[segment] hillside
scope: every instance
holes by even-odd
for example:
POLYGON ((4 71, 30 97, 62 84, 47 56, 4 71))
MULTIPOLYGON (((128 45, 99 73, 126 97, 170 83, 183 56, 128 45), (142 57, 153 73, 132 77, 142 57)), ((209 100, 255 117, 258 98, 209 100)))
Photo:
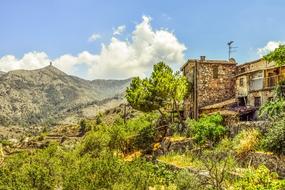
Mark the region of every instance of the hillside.
POLYGON ((29 71, 27 70, 19 70, 13 71, 0 75, 0 125, 21 124, 32 124, 45 122, 54 120, 58 118, 64 118, 67 114, 78 113, 81 109, 99 104, 101 105, 110 101, 115 97, 122 100, 122 94, 129 83, 131 79, 123 80, 99 80, 89 81, 68 75, 53 66, 48 66, 41 69, 29 71))

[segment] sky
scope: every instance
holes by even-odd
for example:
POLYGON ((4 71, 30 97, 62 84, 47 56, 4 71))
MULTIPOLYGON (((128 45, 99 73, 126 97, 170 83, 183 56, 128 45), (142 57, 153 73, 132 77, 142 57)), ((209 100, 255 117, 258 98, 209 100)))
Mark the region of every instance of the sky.
POLYGON ((285 25, 284 21, 285 5, 285 0, 165 0, 69 0, 0 0, 0 71, 6 72, 17 69, 37 69, 48 65, 51 60, 56 67, 67 73, 91 80, 99 78, 110 79, 122 79, 135 76, 146 77, 151 71, 153 64, 163 61, 170 65, 174 70, 178 70, 188 59, 197 58, 202 55, 210 59, 228 59, 227 42, 233 40, 237 50, 232 54, 239 64, 256 59, 269 52, 285 41, 285 25))

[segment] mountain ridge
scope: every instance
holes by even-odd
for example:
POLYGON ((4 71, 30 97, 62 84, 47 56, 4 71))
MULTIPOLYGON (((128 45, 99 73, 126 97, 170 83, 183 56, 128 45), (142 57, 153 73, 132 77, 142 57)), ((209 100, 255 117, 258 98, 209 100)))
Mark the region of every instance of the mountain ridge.
MULTIPOLYGON (((102 79, 89 81, 81 78, 70 75, 68 75, 54 66, 48 66, 43 68, 34 70, 14 70, 0 75, 0 125, 18 124, 22 125, 31 124, 37 124, 64 117, 68 111, 72 110, 77 107, 80 108, 99 102, 105 99, 112 100, 112 98, 123 101, 124 91, 132 79, 118 80, 106 80, 102 79)), ((76 110, 77 114, 81 110, 76 110)))

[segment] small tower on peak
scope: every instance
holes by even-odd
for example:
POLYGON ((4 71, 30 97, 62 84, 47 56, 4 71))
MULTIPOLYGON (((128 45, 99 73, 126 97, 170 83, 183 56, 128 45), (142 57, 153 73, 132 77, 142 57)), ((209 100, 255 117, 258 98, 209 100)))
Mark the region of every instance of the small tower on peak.
POLYGON ((50 60, 50 65, 48 66, 52 66, 52 62, 50 60))

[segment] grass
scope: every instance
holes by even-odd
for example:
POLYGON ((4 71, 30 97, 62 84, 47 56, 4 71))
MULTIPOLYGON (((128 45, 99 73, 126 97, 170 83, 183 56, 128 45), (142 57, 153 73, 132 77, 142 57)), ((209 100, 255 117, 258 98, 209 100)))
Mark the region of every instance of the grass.
POLYGON ((203 167, 203 163, 196 158, 190 153, 183 153, 171 152, 167 154, 159 157, 158 159, 166 163, 172 164, 179 167, 190 167, 202 169, 203 167))

